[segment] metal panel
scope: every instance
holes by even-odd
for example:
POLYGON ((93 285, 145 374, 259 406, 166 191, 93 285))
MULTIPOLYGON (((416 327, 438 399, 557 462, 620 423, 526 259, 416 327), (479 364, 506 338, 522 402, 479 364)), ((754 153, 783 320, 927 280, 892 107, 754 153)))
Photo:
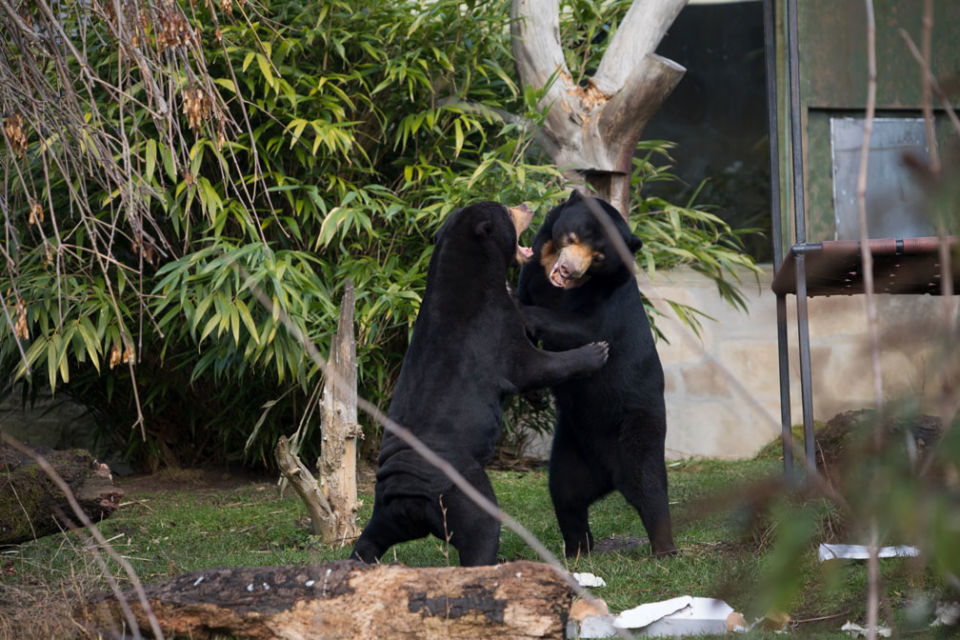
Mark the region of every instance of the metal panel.
MULTIPOLYGON (((808 108, 861 109, 865 107, 867 86, 865 10, 863 0, 799 0, 798 9, 802 101, 808 108)), ((876 19, 877 71, 877 109, 919 109, 921 90, 919 66, 910 55, 899 33, 900 28, 906 30, 919 46, 924 0, 873 0, 876 19)), ((957 29, 960 24, 960 2, 936 0, 935 4, 932 59, 932 70, 940 78, 950 77, 960 70, 960 49, 956 42, 957 29)), ((960 93, 960 86, 945 87, 954 101, 960 93)))
MULTIPOLYGON (((904 161, 907 153, 925 161, 927 156, 924 119, 906 118, 883 118, 874 120, 870 146, 867 176, 867 223, 869 238, 895 238, 918 237, 935 235, 935 228, 929 217, 926 194, 904 161)), ((857 192, 864 122, 863 118, 831 118, 830 125, 832 155, 833 209, 836 228, 835 238, 839 240, 856 240, 860 238, 857 192)))

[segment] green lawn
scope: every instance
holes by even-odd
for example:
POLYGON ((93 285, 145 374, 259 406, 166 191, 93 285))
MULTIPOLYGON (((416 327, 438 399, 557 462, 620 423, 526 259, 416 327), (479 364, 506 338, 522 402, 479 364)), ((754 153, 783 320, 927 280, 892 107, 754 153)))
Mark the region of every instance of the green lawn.
MULTIPOLYGON (((780 463, 773 455, 750 461, 692 461, 672 464, 669 474, 676 541, 682 552, 676 559, 653 560, 645 543, 629 551, 595 554, 569 564, 572 570, 592 572, 604 578, 608 586, 592 590, 615 612, 647 602, 686 594, 721 597, 752 620, 764 612, 770 589, 764 578, 764 567, 791 560, 800 579, 787 612, 795 623, 793 633, 805 637, 844 638, 838 628, 848 619, 864 624, 865 570, 863 563, 817 563, 815 545, 806 544, 795 560, 773 551, 779 528, 763 517, 746 527, 749 512, 738 498, 769 484, 779 473, 780 463)), ((281 499, 270 482, 251 482, 225 489, 191 488, 146 492, 142 489, 128 492, 129 502, 102 524, 102 531, 116 549, 128 559, 144 582, 153 582, 193 570, 228 565, 267 565, 317 563, 347 557, 350 548, 330 549, 317 545, 305 524, 305 511, 291 490, 281 499)), ((103 573, 76 533, 45 537, 4 554, 0 583, 0 638, 12 637, 17 620, 62 618, 73 598, 107 588, 103 573)), ((558 555, 561 551, 543 471, 490 471, 501 506, 517 518, 558 555)), ((916 595, 936 598, 943 586, 922 569, 897 559, 883 561, 882 570, 889 609, 901 630, 909 626, 908 610, 916 595)), ((644 535, 638 516, 619 495, 612 495, 593 507, 590 518, 596 539, 644 535)), ((433 538, 399 545, 384 559, 417 566, 456 564, 456 552, 433 538)), ((515 533, 504 530, 500 550, 503 559, 537 559, 515 533)), ((372 499, 366 494, 360 522, 369 517, 372 499)), ((925 629, 910 632, 910 637, 941 637, 925 629)), ((53 626, 38 637, 51 637, 57 630, 53 626)), ((763 637, 765 632, 755 631, 749 637, 763 637)))

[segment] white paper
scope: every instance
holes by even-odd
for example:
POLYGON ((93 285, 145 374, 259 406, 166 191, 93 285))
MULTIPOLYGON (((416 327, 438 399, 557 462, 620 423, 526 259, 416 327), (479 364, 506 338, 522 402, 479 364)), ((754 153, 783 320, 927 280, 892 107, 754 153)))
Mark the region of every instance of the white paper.
MULTIPOLYGON (((820 543, 818 557, 821 562, 834 559, 856 559, 863 560, 869 558, 868 547, 862 545, 830 544, 820 543)), ((905 557, 914 557, 919 555, 919 551, 916 547, 908 546, 890 546, 880 548, 878 558, 905 557)))
POLYGON ((581 587, 603 587, 607 585, 604 579, 592 573, 572 573, 573 577, 581 587))
MULTIPOLYGON (((862 627, 856 623, 852 623, 848 621, 841 627, 841 631, 846 631, 849 635, 867 637, 868 633, 866 628, 862 627)), ((891 629, 884 627, 877 627, 877 635, 884 637, 890 637, 892 633, 891 629)))
POLYGON ((587 616, 581 623, 580 638, 607 638, 617 635, 617 629, 628 629, 649 637, 680 636, 690 636, 727 633, 727 619, 735 610, 722 600, 685 595, 664 601, 649 603, 624 611, 615 617, 607 616, 587 616))
POLYGON ((678 612, 686 608, 691 607, 693 599, 691 596, 682 596, 663 601, 644 604, 621 612, 614 621, 614 625, 620 628, 628 628, 632 629, 643 628, 664 617, 678 612))

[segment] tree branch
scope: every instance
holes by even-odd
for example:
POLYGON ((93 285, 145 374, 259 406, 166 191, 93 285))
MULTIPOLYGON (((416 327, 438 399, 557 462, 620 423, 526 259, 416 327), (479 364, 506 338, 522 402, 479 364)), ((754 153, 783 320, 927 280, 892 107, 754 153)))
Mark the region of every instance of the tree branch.
POLYGON ((549 146, 559 149, 579 146, 582 107, 577 96, 579 90, 566 64, 559 36, 559 0, 516 0, 512 3, 511 18, 512 50, 522 84, 546 90, 538 106, 549 109, 544 125, 544 130, 549 146))
POLYGON ((603 95, 612 96, 632 82, 629 78, 637 64, 642 64, 646 57, 655 51, 667 30, 689 0, 635 0, 619 25, 605 53, 591 82, 603 95))

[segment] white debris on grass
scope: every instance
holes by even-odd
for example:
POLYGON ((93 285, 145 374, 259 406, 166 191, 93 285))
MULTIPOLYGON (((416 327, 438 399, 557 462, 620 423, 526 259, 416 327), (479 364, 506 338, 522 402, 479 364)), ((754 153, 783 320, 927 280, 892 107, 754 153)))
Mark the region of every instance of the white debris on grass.
POLYGON ((934 627, 943 625, 946 626, 953 626, 960 623, 960 603, 954 602, 938 602, 935 610, 936 616, 935 620, 929 625, 934 627))
POLYGON ((604 579, 592 573, 583 572, 581 573, 572 573, 573 577, 581 587, 603 587, 607 585, 604 579))
MULTIPOLYGON (((868 637, 868 630, 858 624, 847 621, 841 628, 841 631, 846 631, 849 635, 868 637)), ((877 635, 881 637, 890 637, 892 633, 891 629, 884 627, 876 627, 877 635)))
MULTIPOLYGON (((818 555, 820 562, 836 559, 851 559, 864 560, 869 558, 869 548, 863 545, 833 544, 820 543, 818 555)), ((879 549, 878 558, 905 557, 915 557, 919 555, 919 551, 916 547, 903 545, 883 547, 879 549)))
POLYGON ((712 634, 724 634, 730 631, 746 631, 746 625, 742 616, 725 602, 714 598, 694 597, 687 595, 659 602, 649 603, 624 611, 616 616, 589 616, 584 619, 580 631, 580 639, 616 637, 624 630, 651 637, 673 637, 712 634))

